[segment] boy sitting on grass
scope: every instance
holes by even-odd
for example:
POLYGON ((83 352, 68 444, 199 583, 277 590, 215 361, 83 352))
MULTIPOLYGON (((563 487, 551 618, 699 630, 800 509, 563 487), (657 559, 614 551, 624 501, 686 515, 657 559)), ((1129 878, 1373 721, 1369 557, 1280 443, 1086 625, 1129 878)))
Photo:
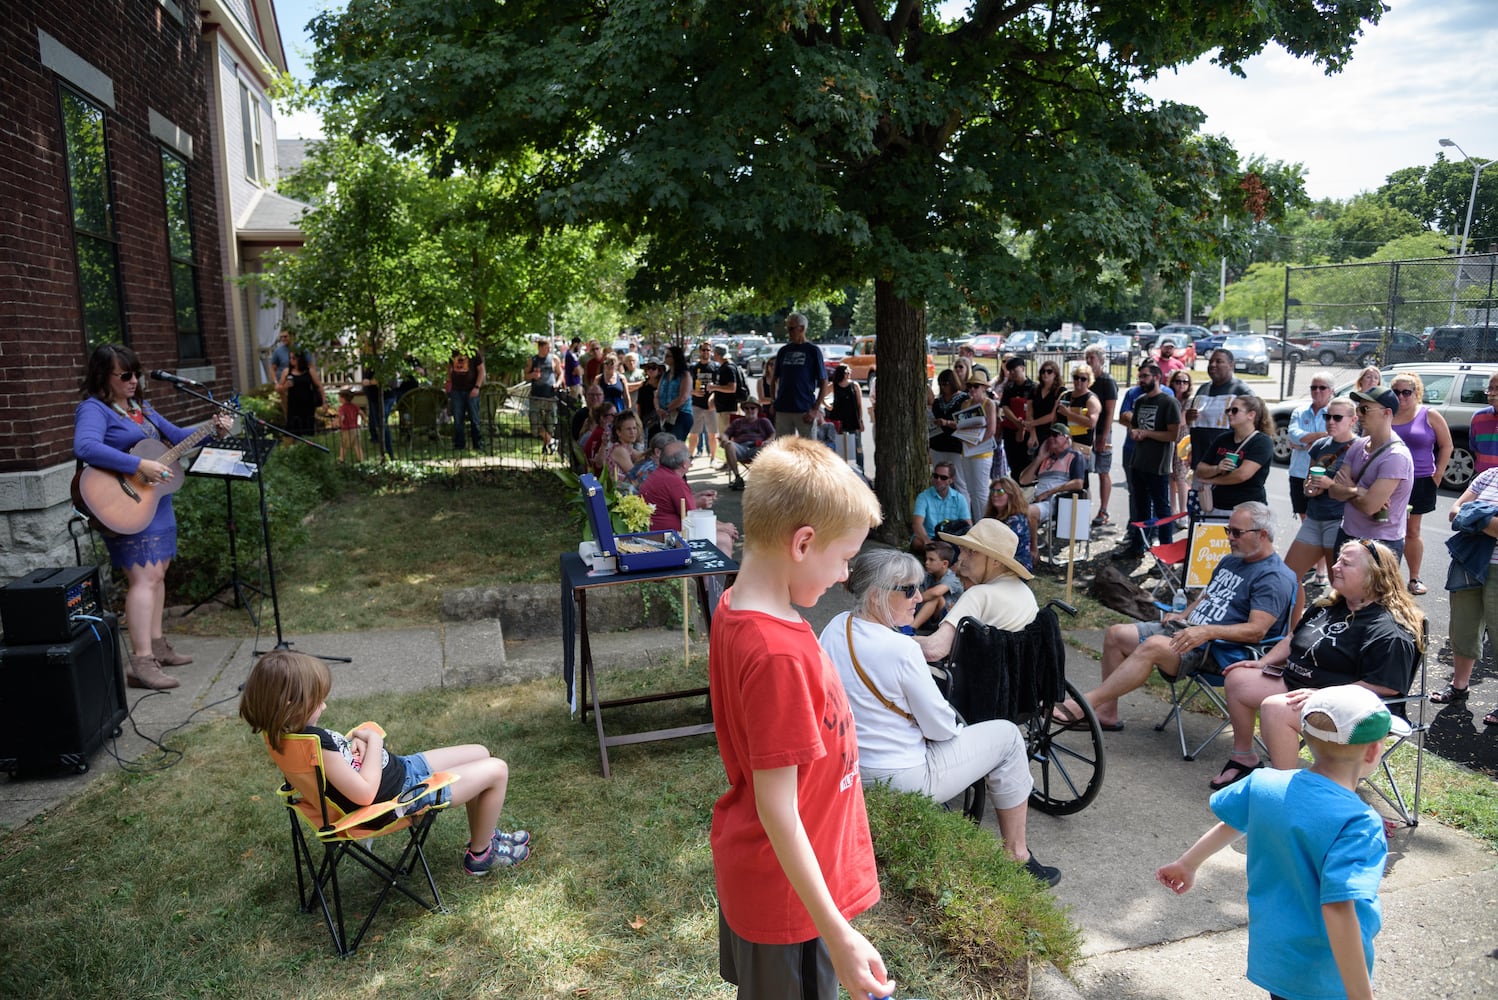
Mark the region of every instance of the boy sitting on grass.
POLYGON ((716 736, 730 787, 714 806, 711 839, 720 909, 720 973, 745 998, 812 997, 837 1000, 839 982, 858 1000, 894 992, 879 953, 848 921, 878 901, 880 895, 859 772, 856 731, 840 677, 796 607, 811 607, 834 584, 847 579, 849 562, 882 515, 875 497, 845 462, 816 442, 787 435, 761 450, 743 498, 744 554, 735 584, 722 595, 710 634, 710 679, 716 736))
POLYGON ((963 587, 952 567, 956 559, 956 548, 947 541, 933 540, 925 546, 924 560, 925 576, 921 585, 921 603, 916 612, 912 625, 916 632, 932 629, 939 624, 963 591, 963 587))
POLYGON ((1380 815, 1355 794, 1358 783, 1379 765, 1384 739, 1396 725, 1387 707, 1373 691, 1355 684, 1310 691, 1301 708, 1302 732, 1315 760, 1308 770, 1282 771, 1262 768, 1211 796, 1210 806, 1221 821, 1176 861, 1157 869, 1156 879, 1178 895, 1190 890, 1201 862, 1246 832, 1249 918, 1248 979, 1280 1000, 1345 996, 1355 1000, 1372 1000, 1373 939, 1381 927, 1381 909, 1377 894, 1388 850, 1380 815))

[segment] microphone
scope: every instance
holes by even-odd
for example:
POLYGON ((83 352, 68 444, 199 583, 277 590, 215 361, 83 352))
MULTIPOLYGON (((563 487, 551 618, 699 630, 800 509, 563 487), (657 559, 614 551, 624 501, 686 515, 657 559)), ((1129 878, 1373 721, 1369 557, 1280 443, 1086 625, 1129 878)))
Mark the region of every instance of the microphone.
POLYGON ((154 380, 167 382, 178 385, 186 385, 201 388, 203 387, 202 383, 162 370, 154 370, 149 373, 150 378, 154 380))

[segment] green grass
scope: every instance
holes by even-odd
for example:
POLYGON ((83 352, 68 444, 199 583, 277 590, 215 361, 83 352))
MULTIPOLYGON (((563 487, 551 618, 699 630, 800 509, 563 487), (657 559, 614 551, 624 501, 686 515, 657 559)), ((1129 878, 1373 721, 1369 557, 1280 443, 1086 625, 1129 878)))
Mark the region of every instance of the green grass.
MULTIPOLYGON (((369 718, 382 722, 400 752, 443 743, 484 742, 509 761, 513 777, 504 822, 533 831, 535 855, 520 868, 475 881, 459 870, 466 826, 460 813, 439 817, 427 851, 449 912, 430 915, 403 901, 389 901, 354 959, 336 960, 319 916, 297 912, 285 814, 273 790, 279 781, 258 739, 236 720, 213 722, 172 738, 186 753, 176 768, 151 775, 104 775, 79 797, 0 840, 0 932, 10 944, 0 952, 0 980, 7 995, 32 997, 229 995, 254 997, 447 996, 638 998, 732 996, 716 972, 716 904, 708 835, 711 806, 724 787, 721 765, 711 737, 613 750, 614 778, 601 779, 593 727, 569 720, 553 679, 518 686, 335 700, 325 718, 343 729, 369 718)), ((1049 896, 1005 859, 993 836, 927 802, 891 795, 871 802, 886 899, 857 924, 884 953, 905 995, 968 997, 1015 995, 1030 958, 1075 961, 1078 937, 1049 896)), ((701 702, 618 712, 620 726, 680 724, 702 717, 701 702)), ((614 679, 622 695, 665 683, 662 671, 614 679)), ((368 877, 350 868, 346 906, 361 915, 368 877)))
MULTIPOLYGON (((375 478, 308 514, 306 543, 274 553, 282 621, 288 631, 317 632, 428 625, 439 620, 442 591, 452 588, 523 583, 555 583, 558 553, 575 547, 579 535, 572 507, 554 475, 503 470, 443 470, 445 474, 413 483, 385 476, 377 464, 364 470, 375 478)), ((181 621, 181 630, 206 635, 248 636, 253 627, 245 611, 211 603, 181 621)), ((242 577, 258 584, 252 553, 241 568, 242 577)))

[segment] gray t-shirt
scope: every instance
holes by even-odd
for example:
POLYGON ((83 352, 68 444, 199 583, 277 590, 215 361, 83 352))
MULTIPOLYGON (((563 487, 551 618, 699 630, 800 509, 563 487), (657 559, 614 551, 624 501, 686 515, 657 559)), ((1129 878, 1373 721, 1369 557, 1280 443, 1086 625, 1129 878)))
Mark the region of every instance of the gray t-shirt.
MULTIPOLYGON (((1262 559, 1250 563, 1236 555, 1229 555, 1219 562, 1200 601, 1193 607, 1187 619, 1188 624, 1233 625, 1248 622, 1252 610, 1264 611, 1274 615, 1274 622, 1264 639, 1283 637, 1288 631, 1289 618, 1298 583, 1294 574, 1277 555, 1273 553, 1262 559)), ((1242 645, 1219 642, 1212 649, 1214 659, 1222 666, 1247 657, 1248 652, 1242 645)))

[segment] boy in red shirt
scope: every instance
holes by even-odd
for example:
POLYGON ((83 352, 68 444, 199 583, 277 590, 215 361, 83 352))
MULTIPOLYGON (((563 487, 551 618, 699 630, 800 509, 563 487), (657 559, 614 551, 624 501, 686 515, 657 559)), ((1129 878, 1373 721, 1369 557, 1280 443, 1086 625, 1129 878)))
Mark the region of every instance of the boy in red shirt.
POLYGON ((830 586, 847 578, 847 564, 882 517, 876 498, 845 462, 817 442, 786 436, 761 450, 744 497, 744 554, 735 585, 723 594, 710 635, 710 678, 716 734, 730 788, 714 805, 711 839, 720 909, 720 973, 746 998, 814 997, 837 1000, 839 981, 853 998, 886 997, 895 990, 877 951, 848 921, 878 901, 879 889, 859 774, 856 731, 840 677, 795 606, 812 607, 830 586))

